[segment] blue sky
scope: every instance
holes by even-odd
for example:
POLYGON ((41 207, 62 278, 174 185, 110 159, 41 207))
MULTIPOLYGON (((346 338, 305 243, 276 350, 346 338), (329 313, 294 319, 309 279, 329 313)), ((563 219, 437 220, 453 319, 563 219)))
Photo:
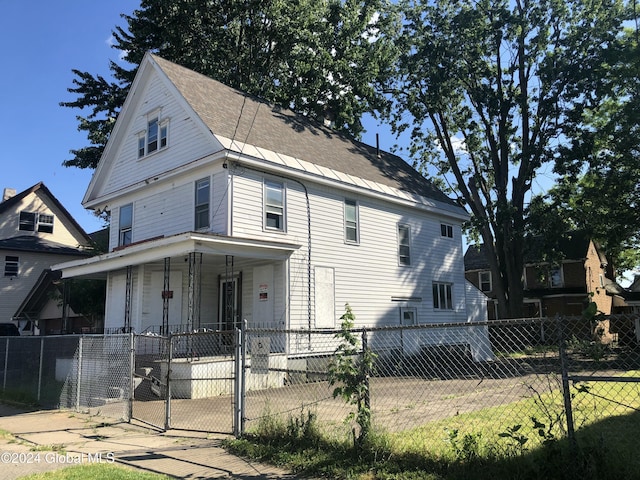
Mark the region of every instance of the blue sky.
POLYGON ((77 131, 77 110, 58 106, 60 101, 73 101, 75 96, 66 91, 72 85, 73 69, 109 76, 109 59, 118 60, 118 52, 109 46, 110 33, 116 25, 125 25, 120 13, 132 13, 139 5, 139 0, 0 0, 0 42, 3 46, 2 65, 0 76, 0 163, 3 167, 0 176, 0 191, 6 187, 14 188, 19 192, 41 181, 45 184, 78 222, 89 233, 102 228, 102 223, 82 207, 81 202, 91 177, 91 171, 61 166, 62 162, 72 157, 69 150, 87 145, 86 134, 77 131))
MULTIPOLYGON (((91 178, 92 171, 62 166, 62 162, 73 157, 68 151, 88 145, 85 133, 77 131, 76 115, 81 111, 59 106, 60 101, 72 101, 77 97, 68 92, 74 77, 72 69, 103 75, 110 81, 109 60, 118 61, 118 51, 110 47, 111 32, 117 24, 126 27, 126 22, 120 17, 121 13, 131 14, 141 4, 138 0, 1 0, 0 42, 4 47, 0 80, 0 162, 3 167, 0 176, 0 192, 6 187, 14 188, 19 192, 41 181, 45 184, 85 230, 90 233, 103 227, 103 223, 82 207, 81 202, 91 178)), ((381 149, 390 150, 394 140, 386 133, 381 132, 381 149)), ((375 144, 376 125, 371 125, 363 139, 366 143, 375 144)))

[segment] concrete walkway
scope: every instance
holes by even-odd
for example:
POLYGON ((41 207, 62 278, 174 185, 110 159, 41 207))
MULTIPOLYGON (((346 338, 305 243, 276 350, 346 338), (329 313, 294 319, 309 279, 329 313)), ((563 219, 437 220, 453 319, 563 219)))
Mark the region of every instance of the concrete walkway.
POLYGON ((210 436, 205 433, 178 431, 158 432, 141 425, 115 421, 107 418, 59 410, 28 412, 0 404, 0 429, 11 434, 3 436, 0 431, 0 480, 13 480, 34 473, 60 469, 80 463, 98 462, 119 464, 150 472, 161 473, 175 478, 188 479, 232 478, 242 480, 296 478, 281 469, 245 460, 227 453, 221 446, 222 436, 210 436))

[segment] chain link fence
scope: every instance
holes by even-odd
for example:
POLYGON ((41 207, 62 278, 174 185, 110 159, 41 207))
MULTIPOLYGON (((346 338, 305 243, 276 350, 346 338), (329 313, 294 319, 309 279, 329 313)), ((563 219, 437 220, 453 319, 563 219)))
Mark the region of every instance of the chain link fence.
MULTIPOLYGON (((366 352, 371 362, 356 380, 356 390, 365 393, 363 406, 370 411, 372 430, 386 433, 391 442, 406 451, 437 451, 470 448, 479 444, 495 449, 531 448, 552 438, 572 438, 604 419, 632 414, 640 410, 640 325, 638 316, 594 317, 590 319, 561 317, 498 321, 469 324, 437 324, 349 330, 352 350, 338 348, 348 340, 343 330, 267 330, 247 328, 233 332, 201 332, 174 334, 167 336, 126 334, 98 336, 0 337, 0 369, 3 397, 44 406, 86 410, 121 419, 136 419, 161 429, 184 429, 237 434, 262 428, 270 422, 301 424, 313 417, 327 438, 350 438, 358 434, 357 405, 334 393, 342 384, 333 373, 346 365, 357 373, 366 352)), ((615 435, 619 432, 599 429, 599 436, 615 435)))
MULTIPOLYGON (((76 347, 72 357, 57 361, 64 365, 65 380, 59 399, 59 407, 100 414, 114 418, 127 420, 131 419, 130 404, 132 381, 131 371, 132 359, 132 336, 127 334, 117 335, 92 335, 77 337, 76 347)), ((45 337, 52 342, 63 342, 66 336, 45 337)))
MULTIPOLYGON (((530 448, 553 438, 575 438, 575 432, 607 417, 637 412, 640 407, 640 356, 637 317, 623 316, 591 319, 562 317, 499 321, 477 324, 444 324, 397 328, 379 328, 351 331, 358 337, 359 359, 367 347, 375 359, 358 387, 367 390, 366 408, 370 409, 372 430, 386 433, 402 450, 442 452, 446 450, 483 447, 497 451, 530 448)), ((313 416, 326 436, 343 438, 357 435, 356 406, 335 395, 329 371, 337 362, 336 349, 341 340, 339 332, 289 332, 290 347, 285 369, 280 368, 276 353, 255 350, 256 339, 266 340, 283 333, 248 329, 246 345, 245 378, 277 371, 281 376, 281 387, 247 389, 244 401, 244 428, 250 432, 276 421, 300 424, 313 416)))
POLYGON ((0 385, 3 399, 28 404, 40 405, 49 408, 58 406, 63 385, 80 337, 75 336, 55 337, 0 337, 0 385))

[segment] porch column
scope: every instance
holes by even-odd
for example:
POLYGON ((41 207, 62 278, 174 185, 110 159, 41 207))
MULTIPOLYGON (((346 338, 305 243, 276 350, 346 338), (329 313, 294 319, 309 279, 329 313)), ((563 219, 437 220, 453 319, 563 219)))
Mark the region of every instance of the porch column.
POLYGON ((70 283, 73 279, 62 280, 62 308, 61 329, 60 333, 64 334, 69 333, 69 327, 68 308, 70 293, 70 283))
POLYGON ((201 292, 201 275, 202 253, 190 252, 188 259, 188 310, 187 325, 189 332, 200 327, 200 314, 201 292))
POLYGON ((163 303, 162 324, 161 335, 166 335, 169 333, 168 330, 169 302, 171 294, 170 293, 170 258, 165 256, 164 261, 164 283, 162 295, 163 303))
POLYGON ((123 333, 127 333, 131 331, 131 304, 132 282, 132 271, 133 267, 129 265, 126 269, 126 276, 125 299, 125 305, 124 318, 123 333))
MULTIPOLYGON (((234 274, 234 255, 226 255, 225 264, 225 274, 226 286, 224 294, 224 309, 225 313, 224 318, 232 325, 232 329, 237 326, 235 315, 236 313, 234 304, 236 292, 234 292, 233 284, 234 274)), ((238 301, 242 301, 239 298, 238 301)))

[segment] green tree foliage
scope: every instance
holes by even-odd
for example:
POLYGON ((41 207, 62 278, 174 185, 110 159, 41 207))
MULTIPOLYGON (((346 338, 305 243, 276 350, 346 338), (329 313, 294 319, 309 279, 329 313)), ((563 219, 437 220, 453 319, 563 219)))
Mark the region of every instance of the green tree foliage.
POLYGON ((395 100, 392 121, 397 132, 411 129, 410 152, 419 168, 435 167, 471 212, 470 233, 486 245, 501 317, 516 317, 522 315, 524 238, 527 228, 527 204, 536 173, 543 165, 554 161, 564 140, 563 122, 580 104, 602 98, 596 83, 583 80, 603 73, 602 56, 616 39, 624 20, 622 3, 615 0, 540 0, 459 0, 409 1, 400 4, 405 16, 399 47, 402 51, 396 81, 389 86, 395 100))
POLYGON ((74 86, 68 90, 78 98, 60 105, 82 110, 83 115, 78 117, 79 129, 87 132, 90 145, 70 152, 75 156, 63 164, 82 168, 95 168, 140 62, 146 52, 151 51, 167 59, 216 79, 228 85, 318 120, 331 119, 335 128, 357 136, 362 130, 362 113, 385 109, 386 99, 376 87, 389 73, 395 57, 396 47, 383 33, 394 30, 395 23, 386 6, 386 0, 149 0, 142 0, 140 8, 129 15, 122 15, 129 28, 115 27, 113 47, 125 53, 125 60, 135 67, 128 69, 114 62, 110 64, 113 81, 75 69, 74 86))
MULTIPOLYGON (((537 199, 537 213, 540 218, 563 218, 566 227, 585 231, 602 245, 614 266, 617 274, 640 264, 638 246, 640 239, 640 111, 640 53, 638 49, 638 28, 633 22, 633 28, 616 37, 601 58, 597 75, 583 75, 583 81, 599 94, 591 100, 586 98, 571 112, 563 126, 564 134, 572 140, 563 145, 556 160, 555 171, 560 177, 557 183, 546 196, 537 199)), ((546 222, 541 222, 540 228, 542 232, 548 231, 546 222)), ((628 16, 630 20, 636 20, 634 12, 630 9, 628 16)))

